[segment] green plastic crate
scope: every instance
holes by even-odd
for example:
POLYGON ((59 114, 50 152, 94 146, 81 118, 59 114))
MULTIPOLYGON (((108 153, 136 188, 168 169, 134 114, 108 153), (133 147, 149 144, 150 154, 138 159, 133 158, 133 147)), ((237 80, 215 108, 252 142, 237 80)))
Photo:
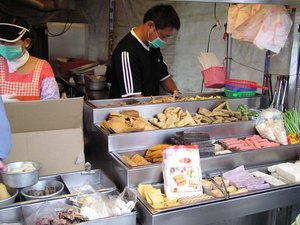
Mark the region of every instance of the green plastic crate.
POLYGON ((235 98, 250 97, 254 96, 256 95, 256 91, 233 91, 226 88, 224 88, 225 95, 226 97, 235 98))

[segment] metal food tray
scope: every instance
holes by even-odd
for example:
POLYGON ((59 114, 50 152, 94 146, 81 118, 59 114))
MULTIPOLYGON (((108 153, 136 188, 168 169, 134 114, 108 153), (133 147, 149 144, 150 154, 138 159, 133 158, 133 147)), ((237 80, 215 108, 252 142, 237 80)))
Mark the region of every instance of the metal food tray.
POLYGON ((125 151, 129 149, 141 149, 158 144, 165 143, 170 143, 170 138, 176 134, 176 132, 187 130, 203 132, 209 134, 211 139, 223 138, 227 138, 239 135, 244 136, 252 134, 255 134, 255 126, 256 122, 252 120, 248 121, 243 121, 227 123, 223 123, 203 125, 189 126, 178 128, 171 128, 146 131, 126 133, 115 134, 111 134, 101 128, 99 124, 95 124, 98 130, 102 137, 102 144, 108 147, 108 152, 117 151, 125 151))
MULTIPOLYGON (((64 188, 63 190, 59 195, 51 197, 52 198, 42 198, 38 199, 26 200, 21 194, 21 189, 19 189, 19 193, 16 197, 16 201, 13 203, 5 205, 0 206, 0 210, 9 207, 18 206, 23 205, 34 202, 42 202, 51 199, 58 199, 63 198, 70 193, 67 188, 65 184, 64 184, 64 188)), ((39 180, 39 181, 46 180, 52 180, 59 181, 63 183, 64 183, 62 179, 61 179, 60 175, 53 175, 49 176, 40 177, 39 180)))
MULTIPOLYGON (((163 97, 169 96, 170 97, 172 95, 164 95, 162 96, 143 97, 127 98, 123 98, 104 100, 97 100, 89 101, 89 102, 94 108, 113 107, 121 107, 131 105, 140 105, 159 104, 164 104, 162 103, 150 103, 150 100, 154 98, 155 99, 159 99, 163 97), (119 103, 126 103, 126 105, 120 106, 119 103)), ((213 92, 211 93, 186 93, 181 95, 181 97, 194 97, 198 96, 203 97, 216 96, 220 96, 221 98, 225 98, 225 96, 224 92, 213 92)), ((189 100, 192 101, 207 101, 205 100, 189 100)), ((206 99, 209 100, 214 100, 212 99, 206 99)), ((186 101, 181 101, 182 102, 188 102, 186 101)), ((179 101, 177 101, 177 102, 181 102, 179 101)))
MULTIPOLYGON (((289 161, 300 157, 300 144, 295 145, 288 145, 243 152, 234 152, 230 154, 218 155, 202 158, 200 158, 200 162, 203 173, 213 174, 217 171, 227 171, 236 167, 243 165, 254 168, 260 166, 269 165, 283 161, 289 161)), ((131 167, 126 165, 120 154, 125 154, 130 155, 136 153, 144 153, 146 150, 131 150, 131 151, 111 152, 110 154, 112 158, 113 168, 112 172, 113 174, 114 180, 118 186, 123 187, 127 186, 131 187, 135 187, 142 183, 159 183, 163 181, 161 164, 157 163, 138 167, 131 167)))
POLYGON ((143 157, 146 153, 147 149, 145 150, 136 150, 126 151, 114 152, 114 155, 124 164, 129 168, 137 168, 148 167, 154 165, 161 165, 161 163, 157 162, 158 163, 153 163, 146 165, 137 166, 133 166, 129 165, 127 161, 123 159, 122 155, 128 156, 129 158, 133 156, 135 154, 137 154, 143 157))
POLYGON ((134 150, 136 151, 120 152, 115 152, 111 153, 113 166, 113 171, 112 171, 114 178, 115 183, 116 182, 117 186, 124 187, 126 186, 131 187, 136 187, 138 184, 143 183, 154 183, 161 182, 163 178, 162 179, 162 174, 161 163, 154 163, 149 165, 134 167, 129 166, 126 162, 122 157, 121 154, 125 154, 129 156, 130 156, 136 153, 140 154, 144 154, 146 150, 134 150))
MULTIPOLYGON (((245 216, 277 208, 284 207, 300 203, 300 183, 289 184, 278 186, 274 186, 266 189, 253 191, 247 193, 232 195, 227 199, 207 204, 199 204, 185 208, 172 210, 158 213, 152 211, 141 198, 137 204, 137 208, 140 213, 138 219, 141 224, 146 225, 157 225, 169 223, 173 225, 181 225, 187 222, 186 218, 190 218, 188 220, 188 225, 204 225, 230 219, 239 216, 245 216)), ((264 172, 266 171, 266 167, 272 165, 282 162, 293 161, 298 159, 300 153, 299 144, 296 146, 281 146, 275 149, 268 149, 260 151, 258 156, 250 152, 229 154, 231 162, 233 157, 239 159, 243 158, 242 162, 247 162, 250 166, 246 166, 246 169, 252 171, 258 170, 264 172)), ((239 164, 234 166, 226 164, 227 159, 222 158, 223 165, 218 169, 213 170, 208 174, 211 176, 218 175, 220 171, 224 172, 232 169, 242 164, 239 164)), ((201 161, 201 165, 204 170, 201 172, 205 173, 205 165, 211 166, 204 161, 210 160, 216 165, 219 161, 213 160, 220 157, 214 157, 210 159, 205 159, 201 161)))
MULTIPOLYGON (((270 191, 279 190, 286 187, 291 187, 295 186, 300 185, 300 182, 296 182, 298 183, 283 184, 285 185, 275 186, 268 184, 271 186, 268 188, 250 191, 243 193, 231 195, 232 194, 228 193, 228 198, 231 199, 237 198, 250 195, 263 193, 266 192, 270 191)), ((251 172, 258 171, 268 174, 270 174, 266 166, 262 166, 264 167, 259 167, 245 168, 247 171, 251 173, 251 172)), ((221 172, 220 171, 217 171, 210 173, 209 177, 213 179, 216 176, 221 176, 221 172)), ((225 190, 222 185, 221 189, 225 192, 225 190)), ((276 165, 277 164, 272 164, 268 166, 276 165)), ((225 170, 224 172, 226 172, 225 170)))
MULTIPOLYGON (((31 215, 38 210, 39 206, 40 208, 44 202, 37 202, 39 203, 34 203, 25 205, 12 207, 10 208, 0 209, 0 219, 1 223, 9 223, 24 222, 25 218, 26 218, 31 215)), ((136 223, 136 213, 134 210, 133 212, 126 214, 123 215, 104 218, 89 221, 81 223, 79 224, 86 225, 120 225, 118 224, 127 225, 135 225, 136 223)), ((70 204, 69 200, 66 198, 62 199, 50 200, 48 202, 52 203, 65 204, 70 204)))
POLYGON ((123 107, 120 105, 117 104, 125 103, 127 104, 123 106, 125 106, 137 104, 139 101, 133 98, 127 98, 121 99, 121 98, 119 99, 115 99, 101 100, 97 100, 89 101, 89 102, 92 106, 96 108, 115 107, 123 107))
POLYGON ((236 112, 238 105, 243 104, 247 105, 251 108, 262 109, 268 107, 268 99, 264 96, 257 96, 259 97, 245 98, 223 99, 215 99, 199 101, 176 102, 155 104, 147 105, 129 105, 120 107, 104 108, 92 108, 93 112, 93 120, 95 124, 106 119, 107 115, 112 112, 119 112, 123 110, 137 110, 142 117, 147 118, 152 118, 159 113, 163 112, 164 109, 168 107, 180 107, 184 110, 188 110, 191 114, 196 113, 199 107, 203 107, 210 110, 216 107, 225 101, 229 102, 230 108, 236 112))
POLYGON ((78 188, 79 188, 85 185, 89 185, 93 187, 96 191, 100 192, 104 192, 109 191, 117 189, 116 188, 115 184, 103 173, 103 171, 96 169, 97 170, 92 170, 89 172, 84 171, 71 173, 61 174, 61 177, 67 188, 71 194, 75 194, 78 193, 78 188))
MULTIPOLYGON (((143 196, 142 197, 136 189, 136 193, 139 201, 148 209, 150 213, 154 215, 155 214, 162 213, 175 210, 179 210, 198 205, 203 205, 223 201, 225 200, 224 196, 223 198, 218 198, 214 197, 213 199, 206 200, 193 203, 185 204, 174 206, 172 206, 160 209, 156 209, 151 206, 146 200, 143 196)), ((165 193, 163 192, 164 188, 164 185, 162 184, 157 184, 155 185, 151 185, 155 188, 157 188, 161 189, 162 193, 165 193)))

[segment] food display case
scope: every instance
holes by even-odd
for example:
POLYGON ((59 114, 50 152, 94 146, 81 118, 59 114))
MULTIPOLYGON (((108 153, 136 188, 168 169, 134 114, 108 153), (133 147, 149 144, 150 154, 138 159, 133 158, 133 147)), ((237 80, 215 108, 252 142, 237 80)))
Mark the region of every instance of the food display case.
MULTIPOLYGON (((84 107, 85 127, 88 143, 86 151, 93 151, 93 156, 99 159, 99 166, 108 172, 118 187, 128 186, 135 188, 140 184, 153 184, 162 185, 162 168, 160 163, 136 167, 132 167, 123 159, 122 154, 130 156, 136 153, 143 155, 148 147, 163 143, 168 143, 177 132, 187 130, 209 133, 211 139, 216 139, 234 137, 241 137, 256 134, 255 121, 243 121, 228 123, 202 125, 128 133, 112 134, 99 127, 99 122, 106 119, 107 115, 112 112, 118 113, 123 110, 137 110, 144 118, 149 119, 171 106, 180 107, 193 113, 200 107, 211 109, 225 101, 229 102, 231 109, 235 110, 241 104, 247 105, 251 108, 258 109, 268 108, 269 104, 267 97, 258 95, 254 97, 230 99, 226 98, 205 100, 152 104, 138 103, 143 98, 121 99, 129 103, 115 106, 114 101, 119 104, 120 100, 113 100, 109 102, 97 101, 87 102, 84 107), (113 105, 107 107, 107 103, 113 105)), ((188 217, 188 224, 208 224, 236 217, 240 217, 270 210, 275 208, 289 206, 300 202, 296 197, 300 191, 300 184, 292 184, 249 193, 228 198, 216 199, 201 203, 197 203, 177 208, 172 208, 164 210, 153 210, 138 194, 139 200, 137 204, 138 218, 141 224, 149 225, 171 223, 178 224, 187 223, 188 217)), ((287 145, 245 152, 236 152, 229 154, 201 158, 201 165, 203 176, 229 170, 242 165, 251 170, 259 169, 263 170, 269 165, 296 160, 300 157, 299 145, 287 145)))
MULTIPOLYGON (((268 107, 269 101, 266 96, 259 95, 247 98, 227 98, 178 102, 163 103, 157 104, 128 104, 121 106, 117 106, 109 107, 108 105, 114 105, 114 103, 120 103, 120 99, 112 100, 109 102, 106 100, 102 100, 86 102, 84 106, 84 116, 86 147, 85 151, 94 159, 99 167, 108 174, 110 174, 112 178, 120 187, 129 186, 135 186, 141 182, 148 181, 157 182, 161 181, 161 175, 156 173, 152 173, 148 169, 155 171, 161 167, 156 165, 149 167, 128 169, 124 163, 118 158, 118 152, 142 151, 146 149, 150 146, 168 142, 170 138, 177 132, 188 129, 202 131, 210 134, 211 138, 229 137, 236 136, 243 136, 254 133, 254 121, 243 121, 224 124, 223 123, 217 124, 201 125, 185 127, 126 133, 112 134, 101 128, 99 123, 107 118, 108 114, 112 112, 118 113, 123 110, 136 110, 144 119, 149 119, 160 113, 167 107, 180 107, 184 110, 188 110, 191 114, 196 112, 199 107, 211 109, 227 100, 232 110, 236 110, 239 104, 245 104, 254 109, 263 109, 268 107), (154 176, 152 180, 151 176, 154 176)), ((134 103, 144 101, 149 101, 150 97, 146 98, 128 98, 122 99, 123 102, 134 103)), ((210 96, 216 95, 220 95, 220 93, 210 93, 210 96)))
MULTIPOLYGON (((155 210, 139 195, 140 200, 138 203, 138 211, 143 213, 139 214, 141 223, 149 225, 171 223, 176 225, 182 224, 188 217, 188 224, 195 225, 209 224, 233 218, 237 216, 245 216, 277 208, 284 207, 300 203, 299 197, 297 197, 300 193, 300 183, 293 183, 269 188, 237 195, 217 199, 211 201, 196 203, 192 205, 182 206, 180 210, 175 207, 163 210, 155 210)), ((252 151, 241 153, 237 153, 201 159, 201 166, 203 174, 214 176, 241 165, 245 165, 249 171, 260 171, 265 172, 268 166, 284 162, 293 162, 299 159, 300 152, 299 145, 290 145, 274 148, 264 149, 257 151, 252 151)))

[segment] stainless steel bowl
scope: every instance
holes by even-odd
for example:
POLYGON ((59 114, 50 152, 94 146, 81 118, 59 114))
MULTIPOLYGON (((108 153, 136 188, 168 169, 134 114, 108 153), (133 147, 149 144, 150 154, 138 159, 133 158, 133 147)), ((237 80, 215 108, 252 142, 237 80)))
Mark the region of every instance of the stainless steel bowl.
POLYGON ((62 182, 54 180, 41 180, 43 181, 38 181, 35 185, 28 187, 22 189, 21 192, 22 196, 24 196, 26 200, 33 200, 50 198, 56 196, 60 195, 64 189, 65 186, 64 185, 62 182), (57 191, 54 193, 48 195, 38 196, 29 195, 28 192, 31 190, 39 190, 37 191, 45 190, 46 187, 55 187, 57 191))
POLYGON ((4 184, 12 188, 22 188, 30 186, 38 182, 39 176, 39 172, 41 167, 39 163, 38 162, 30 161, 22 161, 18 162, 15 162, 7 164, 7 168, 8 167, 12 169, 16 169, 20 168, 26 163, 31 163, 35 166, 35 170, 28 172, 18 172, 14 173, 6 171, 1 171, 1 173, 2 179, 4 184))
POLYGON ((18 189, 11 188, 7 187, 7 190, 11 196, 11 197, 4 200, 0 200, 0 207, 5 206, 11 204, 13 204, 15 201, 16 197, 17 197, 19 192, 18 189))

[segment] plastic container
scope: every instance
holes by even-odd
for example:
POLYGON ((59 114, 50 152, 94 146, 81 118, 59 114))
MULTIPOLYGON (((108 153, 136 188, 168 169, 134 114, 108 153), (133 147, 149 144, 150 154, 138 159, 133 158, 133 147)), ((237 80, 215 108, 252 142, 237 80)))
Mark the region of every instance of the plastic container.
POLYGON ((224 87, 225 79, 226 72, 224 67, 211 67, 209 68, 201 71, 204 84, 205 88, 222 88, 224 87))
POLYGON ((256 95, 256 91, 233 91, 226 88, 224 88, 225 95, 226 97, 235 98, 250 97, 254 96, 256 95))
POLYGON ((254 88, 245 88, 232 85, 228 84, 225 84, 224 87, 229 90, 234 91, 255 91, 258 89, 254 88))
POLYGON ((264 90, 267 90, 268 88, 264 86, 262 86, 255 82, 247 80, 231 79, 226 79, 225 82, 226 85, 229 85, 241 88, 260 88, 264 90))

